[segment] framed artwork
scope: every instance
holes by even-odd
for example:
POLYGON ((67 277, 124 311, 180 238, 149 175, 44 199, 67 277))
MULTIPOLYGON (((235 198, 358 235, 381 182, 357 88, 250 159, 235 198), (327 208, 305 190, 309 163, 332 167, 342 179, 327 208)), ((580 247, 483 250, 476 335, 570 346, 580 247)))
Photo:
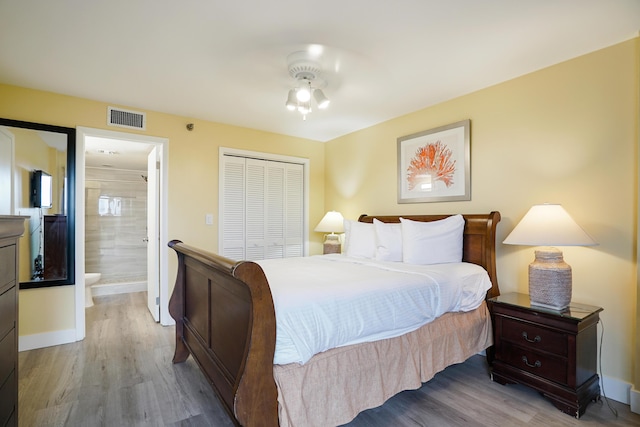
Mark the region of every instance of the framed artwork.
POLYGON ((471 200, 470 189, 470 120, 465 120, 448 125, 398 138, 397 143, 398 171, 398 203, 415 203, 471 200))

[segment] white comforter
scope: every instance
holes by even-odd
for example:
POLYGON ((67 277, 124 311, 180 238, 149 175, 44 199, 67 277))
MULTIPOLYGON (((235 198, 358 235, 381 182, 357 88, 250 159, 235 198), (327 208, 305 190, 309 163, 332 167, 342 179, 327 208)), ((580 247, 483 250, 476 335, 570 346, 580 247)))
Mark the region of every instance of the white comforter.
POLYGON ((491 285, 487 272, 482 267, 468 263, 416 265, 395 262, 379 262, 335 254, 329 255, 257 261, 266 273, 273 297, 276 315, 276 346, 274 364, 305 363, 315 354, 337 347, 395 337, 414 330, 447 312, 473 310, 480 305, 491 285))

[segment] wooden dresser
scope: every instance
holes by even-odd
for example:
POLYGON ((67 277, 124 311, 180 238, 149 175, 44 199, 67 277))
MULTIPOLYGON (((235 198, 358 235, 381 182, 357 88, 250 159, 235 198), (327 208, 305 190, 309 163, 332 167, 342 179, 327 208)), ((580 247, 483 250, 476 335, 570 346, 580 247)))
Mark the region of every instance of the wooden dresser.
POLYGON ((500 384, 517 383, 534 388, 550 400, 560 410, 577 418, 583 415, 589 402, 600 398, 599 378, 596 371, 597 355, 597 325, 602 308, 572 302, 565 310, 557 311, 531 305, 527 294, 511 293, 490 299, 494 328, 495 353, 492 368, 492 379, 500 384))
POLYGON ((0 216, 0 426, 4 427, 9 426, 13 427, 18 426, 18 296, 19 286, 17 277, 18 271, 18 238, 24 233, 24 221, 26 217, 6 216, 0 216))

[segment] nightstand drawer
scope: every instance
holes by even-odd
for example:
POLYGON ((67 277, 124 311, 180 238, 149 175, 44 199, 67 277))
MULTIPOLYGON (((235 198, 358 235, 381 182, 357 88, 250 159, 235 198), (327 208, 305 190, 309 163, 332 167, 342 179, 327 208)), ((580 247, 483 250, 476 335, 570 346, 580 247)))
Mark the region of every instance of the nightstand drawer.
POLYGON ((511 342, 525 348, 537 351, 546 351, 558 356, 566 357, 568 353, 568 342, 566 334, 558 332, 530 323, 507 317, 502 317, 502 340, 511 342))
POLYGON ((566 359, 553 357, 535 352, 526 350, 519 347, 504 343, 502 347, 500 359, 505 363, 519 369, 561 384, 567 384, 567 363, 566 359))

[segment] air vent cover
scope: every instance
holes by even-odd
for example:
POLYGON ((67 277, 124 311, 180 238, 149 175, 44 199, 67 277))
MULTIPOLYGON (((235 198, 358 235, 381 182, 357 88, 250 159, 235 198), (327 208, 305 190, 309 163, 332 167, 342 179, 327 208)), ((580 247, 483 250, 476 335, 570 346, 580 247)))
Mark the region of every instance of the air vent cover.
POLYGON ((144 113, 112 107, 108 107, 107 118, 107 124, 111 126, 117 126, 131 129, 144 130, 146 129, 146 114, 144 113))

